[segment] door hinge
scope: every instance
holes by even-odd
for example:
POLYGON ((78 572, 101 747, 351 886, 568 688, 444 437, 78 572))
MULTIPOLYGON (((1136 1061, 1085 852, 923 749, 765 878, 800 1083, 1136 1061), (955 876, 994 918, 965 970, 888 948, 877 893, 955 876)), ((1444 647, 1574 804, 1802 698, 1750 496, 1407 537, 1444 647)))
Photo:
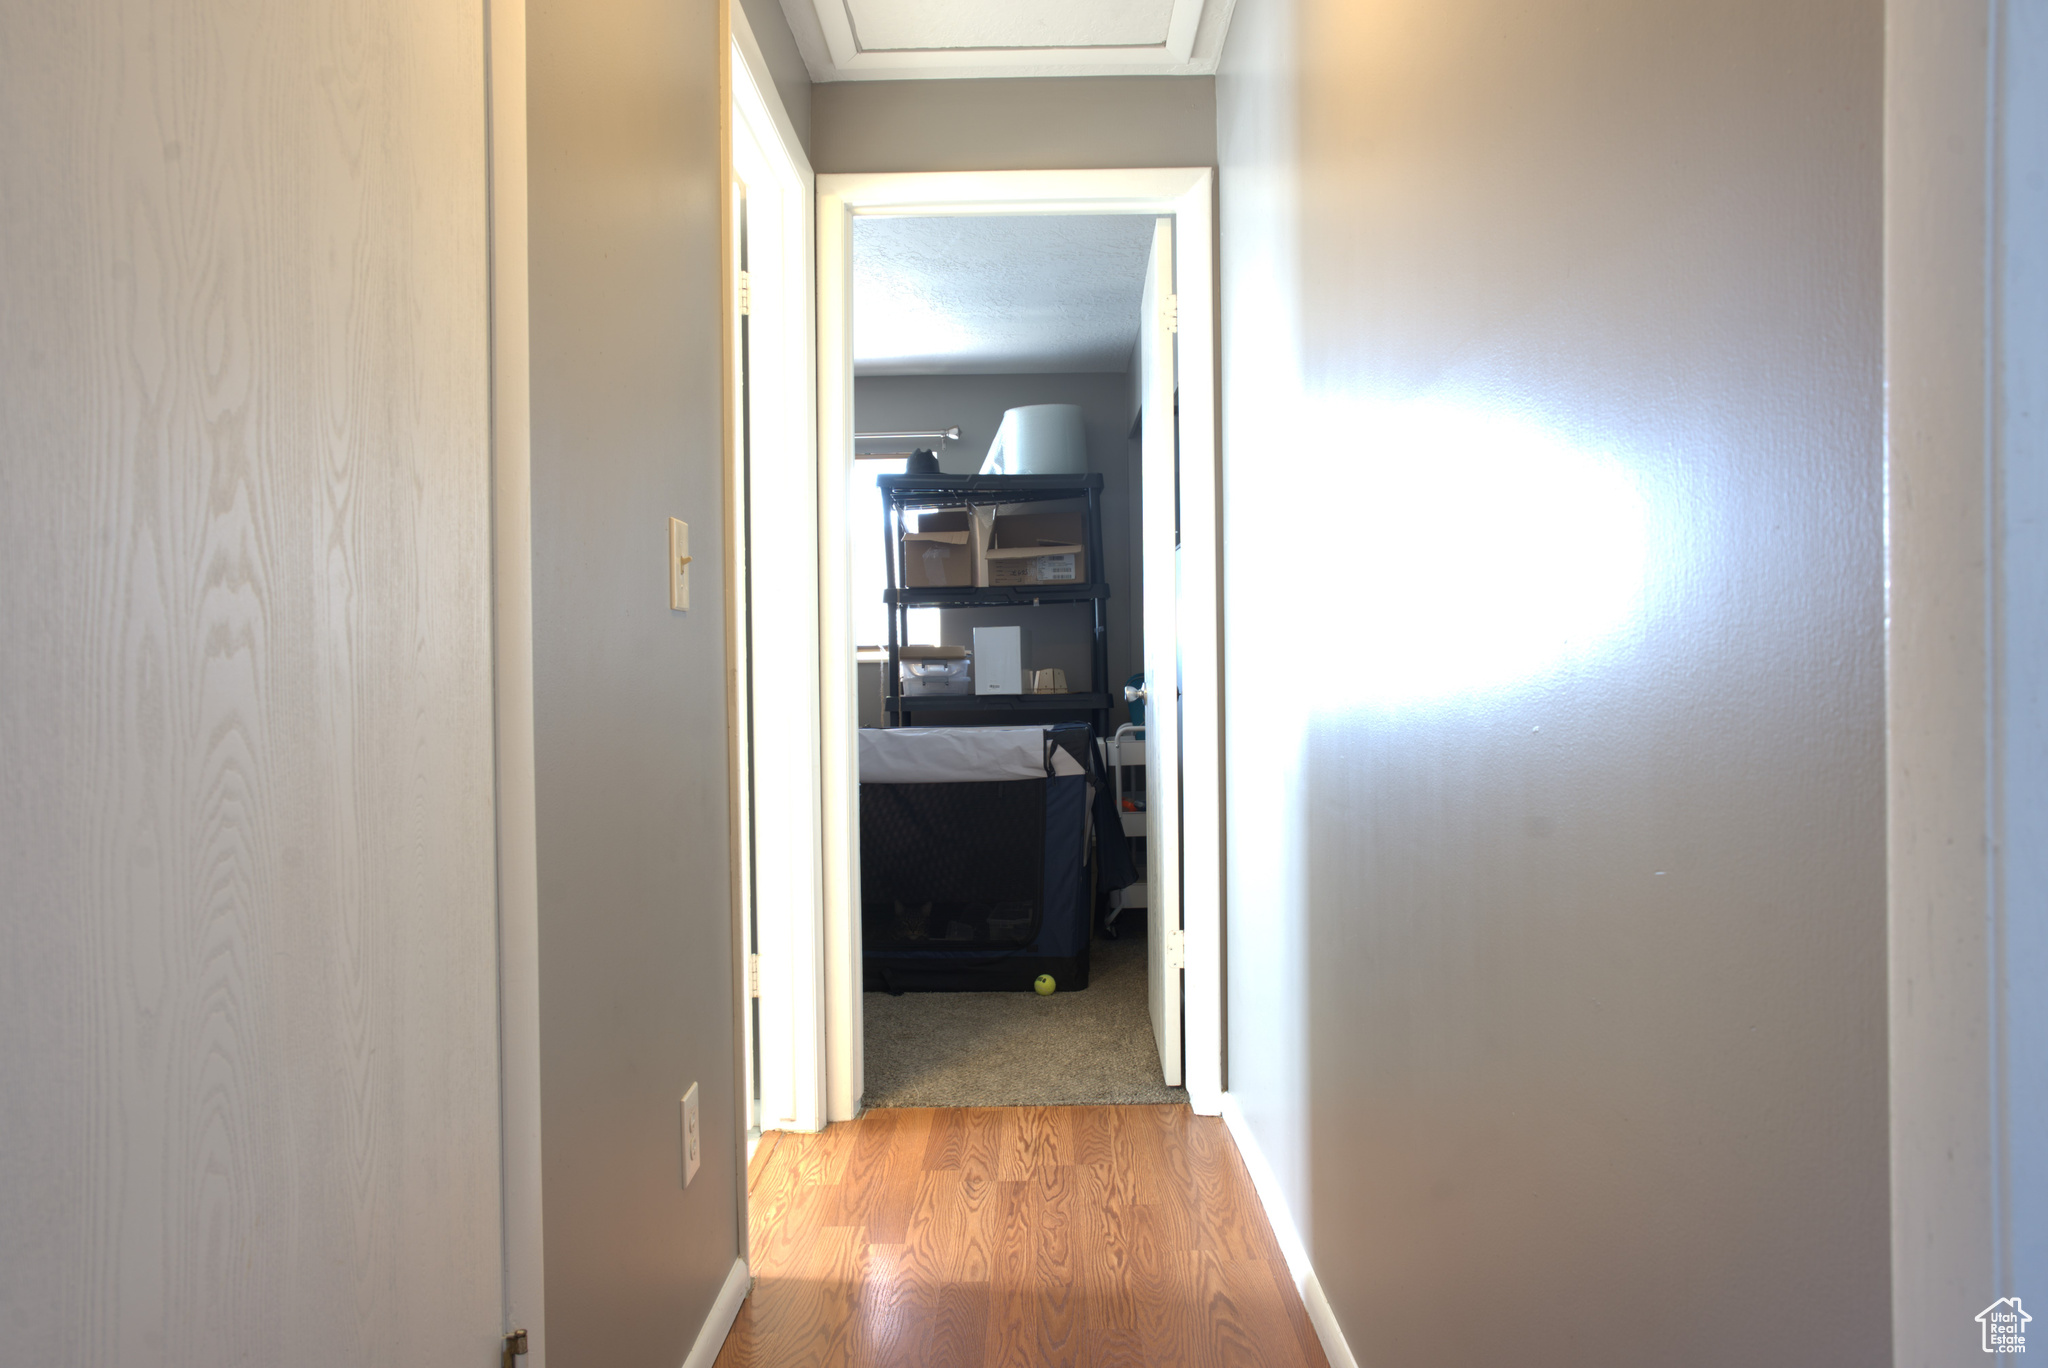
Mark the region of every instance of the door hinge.
POLYGON ((502 1368, 515 1368, 515 1359, 528 1354, 528 1335, 526 1329, 517 1329, 505 1335, 503 1343, 502 1368))
POLYGON ((747 977, 748 997, 753 998, 761 997, 759 955, 756 953, 747 955, 747 977))
POLYGON ((738 313, 742 316, 751 316, 751 283, 750 272, 743 269, 738 272, 738 313))
POLYGON ((1185 931, 1180 929, 1173 929, 1166 932, 1166 966, 1170 969, 1185 969, 1185 931))
POLYGON ((1178 294, 1169 294, 1164 297, 1161 308, 1161 321, 1166 332, 1170 334, 1178 334, 1178 294))

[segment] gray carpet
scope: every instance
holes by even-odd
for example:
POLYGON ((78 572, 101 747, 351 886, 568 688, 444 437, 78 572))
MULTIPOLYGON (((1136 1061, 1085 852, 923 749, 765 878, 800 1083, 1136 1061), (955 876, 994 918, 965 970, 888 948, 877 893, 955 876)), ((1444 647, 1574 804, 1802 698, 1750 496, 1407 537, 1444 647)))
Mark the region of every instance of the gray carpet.
POLYGON ((1145 939, 1128 937, 1118 941, 1097 940, 1092 947, 1089 988, 1042 997, 1031 992, 864 994, 865 1102, 866 1107, 984 1106, 1184 1102, 1186 1090, 1164 1085, 1147 1009, 1145 939))

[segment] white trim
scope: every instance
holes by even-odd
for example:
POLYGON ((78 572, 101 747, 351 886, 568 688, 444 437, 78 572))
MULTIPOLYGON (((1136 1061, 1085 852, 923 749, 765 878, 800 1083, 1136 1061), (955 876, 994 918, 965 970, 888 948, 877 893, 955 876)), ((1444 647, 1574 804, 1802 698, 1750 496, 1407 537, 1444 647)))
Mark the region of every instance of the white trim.
POLYGON ((1298 1226, 1278 1180, 1234 1094, 1224 1094, 1221 1114, 1242 1158, 1311 1321, 1332 1368, 1359 1368, 1316 1276, 1298 1226))
POLYGON ((491 0, 486 10, 489 116, 492 463, 492 600, 495 785, 497 844, 503 1285, 503 1330, 527 1330, 530 1368, 545 1366, 544 1257, 542 1215, 537 847, 532 594, 530 357, 525 5, 514 0, 491 0))
MULTIPOLYGON (((819 770, 818 567, 800 552, 784 552, 744 568, 755 641, 781 641, 768 668, 752 671, 754 697, 747 700, 755 765, 745 779, 750 802, 775 820, 752 822, 760 987, 759 1054, 763 1129, 818 1130, 824 1123, 822 984, 824 968, 821 898, 825 880, 819 770)), ((771 491, 816 488, 813 175, 740 11, 733 7, 733 172, 747 188, 747 229, 752 295, 749 377, 755 499, 742 515, 754 520, 755 545, 763 544, 763 519, 782 546, 816 547, 815 499, 776 499, 771 491)))
POLYGON ((1200 0, 1174 0, 1174 10, 1165 21, 1165 53, 1175 61, 1186 61, 1194 56, 1194 37, 1202 28, 1202 11, 1209 7, 1200 0))
MULTIPOLYGON (((1206 167, 1102 170, 847 174, 818 176, 819 459, 825 712, 826 908, 826 1065, 829 1120, 855 1116, 862 1078, 855 807, 856 668, 848 632, 850 567, 845 530, 846 465, 853 452, 850 222, 853 215, 1126 213, 1175 217, 1180 308, 1183 542, 1183 582, 1197 589, 1183 604, 1183 669, 1191 706, 1183 766, 1188 850, 1221 853, 1220 673, 1214 619, 1220 548, 1216 541, 1215 308, 1213 293, 1213 172, 1206 167)), ((1185 898, 1187 1085, 1195 1112, 1215 1116, 1222 1107, 1222 970, 1220 865, 1191 861, 1185 898)))
POLYGON ((688 1355, 683 1362, 682 1368, 711 1368, 724 1345, 738 1312, 751 1289, 751 1278, 746 1260, 736 1259, 688 1355))
POLYGON ((1197 34, 1206 5, 1203 0, 1176 0, 1169 17, 1167 34, 1164 46, 1166 54, 1177 63, 1187 62, 1192 56, 1197 34))
POLYGON ((2038 172, 2048 154, 2048 6, 2016 0, 1949 5, 1893 0, 1886 7, 1884 170, 1886 689, 1891 1285, 1893 1363, 1957 1362, 1966 1329, 1985 1302, 2048 1288, 2048 930, 2048 630, 2039 607, 2048 573, 2048 383, 2048 190, 2038 172))
POLYGON ((1187 1085, 1195 1112, 1219 1114, 1223 1097, 1223 828, 1220 604, 1221 534, 1218 501, 1220 471, 1216 392, 1216 315, 1213 235, 1210 220, 1213 178, 1206 170, 1184 196, 1176 242, 1176 292, 1178 304, 1181 549, 1177 635, 1183 684, 1181 727, 1181 848, 1183 919, 1187 945, 1184 987, 1187 1085))
POLYGON ((851 12, 842 0, 825 0, 815 6, 820 28, 834 64, 841 70, 867 68, 926 68, 934 66, 981 68, 1030 63, 1070 63, 1092 66, 1137 62, 1152 67, 1160 62, 1183 63, 1190 59, 1205 0, 1173 0, 1163 43, 1101 47, 1064 46, 1031 48, 951 48, 863 49, 853 32, 851 12))
POLYGON ((806 190, 810 189, 814 182, 812 170, 791 119, 781 100, 769 65, 752 30, 742 5, 735 3, 731 5, 731 25, 733 37, 743 59, 743 65, 737 69, 746 73, 773 124, 776 136, 793 164, 799 168, 806 190))
POLYGON ((1134 46, 1056 46, 1029 48, 940 48, 863 50, 858 44, 843 0, 782 0, 782 7, 813 81, 952 79, 1123 75, 1209 75, 1216 71, 1236 0, 1174 0, 1163 43, 1134 46))
POLYGON ((858 672, 851 623, 851 563, 844 465, 852 450, 853 423, 850 316, 850 236, 844 209, 827 210, 826 183, 837 178, 818 178, 817 291, 819 478, 822 810, 825 884, 822 902, 825 927, 824 1048, 828 1122, 851 1120, 858 1116, 863 1065, 860 1019, 859 878, 857 791, 858 672))
POLYGON ((830 58, 835 66, 843 67, 854 61, 859 56, 859 48, 852 31, 850 16, 841 0, 827 0, 814 8, 830 58))
POLYGON ((816 7, 811 0, 780 0, 780 6, 794 38, 811 80, 817 82, 837 79, 831 55, 826 43, 816 7))

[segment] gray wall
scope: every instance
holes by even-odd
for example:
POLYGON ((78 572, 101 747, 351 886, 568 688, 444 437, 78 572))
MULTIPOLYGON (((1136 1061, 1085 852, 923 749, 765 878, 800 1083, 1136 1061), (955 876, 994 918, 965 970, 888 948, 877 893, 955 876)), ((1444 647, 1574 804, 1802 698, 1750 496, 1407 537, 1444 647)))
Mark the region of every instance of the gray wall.
POLYGON ((546 1298, 550 1363, 672 1368, 687 1352, 738 1249, 734 1131, 733 953, 728 886, 721 457, 718 42, 714 0, 613 0, 604 6, 540 0, 529 6, 534 626, 546 1298), (691 523, 693 611, 671 612, 666 591, 667 518, 691 523), (693 1081, 702 1087, 703 1168, 688 1191, 681 1189, 678 1100, 693 1081))
POLYGON ((1134 76, 824 83, 811 89, 812 163, 818 172, 901 172, 1199 166, 1215 162, 1215 83, 1211 77, 1134 76))
POLYGON ((84 0, 0 7, 0 662, 0 1359, 13 1365, 478 1364, 494 1362, 501 1315, 490 619, 490 503, 484 43, 481 9, 380 0, 267 7, 84 0))
POLYGON ((1222 200, 1229 811, 1229 1079, 1301 1222, 1322 1284, 1360 1362, 1377 1365, 1870 1365, 1888 1361, 1880 280, 1882 5, 1841 0, 1676 6, 1593 0, 1526 8, 1471 0, 1240 0, 1218 86, 1222 200))
POLYGON ((812 99, 809 75, 786 16, 777 0, 736 0, 769 67, 778 95, 804 149, 809 154, 812 99))
MULTIPOLYGON (((858 378, 855 384, 856 430, 901 430, 959 425, 962 437, 940 453, 943 467, 954 474, 978 471, 1007 408, 1040 403, 1069 403, 1081 406, 1091 470, 1104 475, 1102 511, 1106 575, 1112 591, 1108 613, 1110 671, 1107 690, 1116 697, 1141 658, 1141 618, 1133 573, 1138 554, 1130 497, 1131 445, 1127 438, 1133 415, 1129 382, 1125 374, 888 376, 858 378)), ((1033 655, 1026 665, 1066 669, 1070 688, 1081 690, 1090 670, 1091 615, 1081 606, 1022 610, 950 610, 941 614, 944 643, 970 646, 973 626, 1018 623, 1030 628, 1033 655)))

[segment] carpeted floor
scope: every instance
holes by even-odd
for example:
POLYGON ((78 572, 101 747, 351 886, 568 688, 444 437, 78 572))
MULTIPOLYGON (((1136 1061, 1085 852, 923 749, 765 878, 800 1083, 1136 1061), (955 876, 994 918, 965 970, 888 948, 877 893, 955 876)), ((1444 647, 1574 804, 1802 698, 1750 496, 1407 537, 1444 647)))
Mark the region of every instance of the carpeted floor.
POLYGON ((1042 997, 1033 993, 865 993, 865 1103, 866 1108, 1185 1102, 1186 1089, 1164 1085, 1147 1009, 1145 939, 1130 937, 1092 945, 1089 988, 1042 997))

